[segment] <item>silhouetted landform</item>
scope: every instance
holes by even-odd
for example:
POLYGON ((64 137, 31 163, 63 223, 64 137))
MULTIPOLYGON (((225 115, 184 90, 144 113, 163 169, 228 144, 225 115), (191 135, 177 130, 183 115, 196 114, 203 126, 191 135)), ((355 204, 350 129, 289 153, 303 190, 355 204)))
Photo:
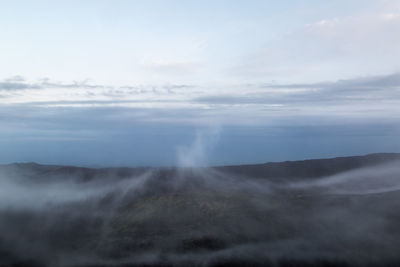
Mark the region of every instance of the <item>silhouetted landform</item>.
MULTIPOLYGON (((314 178, 331 175, 338 173, 368 166, 376 165, 392 161, 400 160, 400 153, 378 153, 362 156, 340 157, 326 159, 315 159, 296 161, 276 162, 272 162, 261 164, 224 166, 212 167, 217 170, 247 177, 278 180, 282 178, 314 178)), ((141 174, 149 170, 156 170, 160 173, 166 173, 175 172, 176 168, 152 168, 148 167, 136 168, 123 167, 119 168, 91 168, 68 166, 46 165, 42 165, 34 163, 14 163, 6 165, 0 165, 0 169, 16 170, 25 172, 29 175, 40 176, 43 178, 60 175, 61 176, 69 175, 73 177, 77 177, 83 181, 99 178, 110 177, 113 179, 126 178, 141 174)))
POLYGON ((233 174, 268 179, 295 178, 314 178, 331 175, 338 173, 368 166, 372 166, 391 161, 400 160, 400 153, 377 153, 375 154, 371 154, 364 156, 342 157, 327 159, 316 159, 297 161, 273 162, 262 164, 250 165, 228 166, 217 168, 220 170, 235 173, 233 174))
POLYGON ((387 153, 361 156, 250 165, 203 168, 112 168, 95 169, 67 166, 40 165, 33 163, 19 163, 0 166, 0 266, 77 266, 81 267, 98 266, 283 266, 400 266, 400 154, 387 153))

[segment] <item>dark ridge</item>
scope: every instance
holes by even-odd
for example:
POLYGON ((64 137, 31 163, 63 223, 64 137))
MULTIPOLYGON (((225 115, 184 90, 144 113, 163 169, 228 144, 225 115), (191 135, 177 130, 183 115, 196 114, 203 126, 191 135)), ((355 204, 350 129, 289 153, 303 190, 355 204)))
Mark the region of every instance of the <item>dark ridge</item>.
POLYGON ((342 172, 363 167, 372 166, 398 160, 400 160, 400 153, 377 153, 363 156, 340 157, 327 159, 315 159, 298 161, 272 162, 263 164, 228 166, 216 167, 217 170, 232 173, 239 175, 270 179, 281 178, 314 178, 323 176, 332 175, 342 172))
MULTIPOLYGON (((357 156, 341 157, 325 159, 315 159, 296 161, 272 162, 261 164, 211 167, 216 170, 240 176, 267 179, 274 180, 284 178, 288 179, 303 178, 314 178, 331 175, 359 168, 377 165, 397 160, 400 160, 400 153, 378 153, 362 156, 357 156)), ((176 172, 179 168, 155 168, 143 167, 131 168, 127 167, 113 168, 92 168, 68 166, 48 165, 42 165, 34 163, 15 163, 6 165, 0 165, 0 170, 14 171, 20 174, 26 174, 26 176, 41 177, 44 179, 53 179, 57 177, 77 177, 81 182, 89 181, 93 179, 123 179, 142 174, 149 170, 156 170, 160 178, 164 177, 169 177, 176 172)))

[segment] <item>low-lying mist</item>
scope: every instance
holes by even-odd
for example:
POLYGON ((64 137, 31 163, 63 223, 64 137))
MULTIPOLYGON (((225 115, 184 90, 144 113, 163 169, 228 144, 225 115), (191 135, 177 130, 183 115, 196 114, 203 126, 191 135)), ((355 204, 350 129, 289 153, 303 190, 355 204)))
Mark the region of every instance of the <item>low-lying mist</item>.
POLYGON ((0 166, 0 266, 245 266, 353 266, 400 264, 400 214, 400 156, 395 154, 351 158, 212 168, 191 167, 177 168, 124 168, 98 169, 30 164, 13 164, 0 166))

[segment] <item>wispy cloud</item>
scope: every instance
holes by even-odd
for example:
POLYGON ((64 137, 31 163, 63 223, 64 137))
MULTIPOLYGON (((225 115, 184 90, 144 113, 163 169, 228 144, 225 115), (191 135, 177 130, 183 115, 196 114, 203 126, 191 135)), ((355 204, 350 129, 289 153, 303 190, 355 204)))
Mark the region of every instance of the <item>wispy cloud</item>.
POLYGON ((266 119, 270 122, 281 120, 285 122, 292 121, 308 121, 312 118, 348 119, 355 118, 362 120, 375 119, 399 119, 400 109, 400 73, 378 76, 372 76, 328 82, 308 83, 292 83, 286 84, 272 83, 217 85, 208 88, 194 85, 179 84, 114 86, 93 84, 88 82, 62 83, 57 83, 46 80, 39 83, 29 83, 25 81, 17 81, 28 87, 36 84, 35 90, 21 89, 18 94, 14 92, 4 98, 0 99, 0 108, 4 115, 5 109, 11 107, 15 114, 25 113, 25 109, 31 107, 39 117, 44 116, 61 116, 59 112, 66 112, 65 109, 82 112, 82 116, 92 116, 89 110, 107 110, 107 113, 129 120, 148 122, 196 124, 211 121, 217 121, 223 124, 235 125, 248 124, 264 124, 266 119))
POLYGON ((282 84, 267 83, 244 85, 248 88, 239 93, 219 94, 204 96, 195 99, 196 101, 213 103, 228 104, 246 104, 250 103, 281 104, 286 104, 305 103, 314 104, 318 103, 323 104, 334 103, 339 105, 350 102, 356 104, 361 101, 371 100, 372 101, 400 101, 400 73, 388 75, 368 77, 344 80, 339 80, 335 82, 304 83, 282 84))
POLYGON ((338 17, 323 19, 292 30, 288 33, 266 43, 262 49, 250 53, 242 59, 241 63, 229 70, 232 75, 255 78, 260 77, 268 77, 272 79, 290 80, 290 78, 297 80, 324 79, 339 79, 344 77, 348 78, 369 73, 382 74, 399 70, 400 55, 398 45, 400 41, 400 11, 386 9, 373 13, 366 13, 343 17, 338 17))
POLYGON ((42 105, 50 106, 51 105, 61 105, 65 106, 80 105, 103 106, 115 104, 122 105, 140 104, 159 103, 181 102, 197 87, 194 85, 180 83, 174 84, 169 83, 161 84, 147 84, 127 85, 119 86, 93 83, 89 80, 66 82, 53 81, 47 78, 34 81, 30 81, 18 76, 0 81, 0 95, 3 100, 0 100, 0 104, 15 104, 42 105))
POLYGON ((32 89, 58 88, 85 88, 89 89, 100 88, 110 88, 110 86, 98 85, 94 84, 90 84, 88 80, 80 81, 75 81, 71 83, 65 83, 52 81, 47 78, 41 79, 35 82, 28 81, 21 76, 16 76, 4 79, 3 81, 0 81, 0 90, 10 91, 14 91, 32 89))

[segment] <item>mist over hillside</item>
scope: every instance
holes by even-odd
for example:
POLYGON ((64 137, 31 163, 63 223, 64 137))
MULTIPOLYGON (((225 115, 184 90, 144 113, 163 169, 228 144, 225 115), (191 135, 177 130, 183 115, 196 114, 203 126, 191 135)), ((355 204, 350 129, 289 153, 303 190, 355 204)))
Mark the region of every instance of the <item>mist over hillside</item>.
POLYGON ((0 166, 0 266, 240 266, 386 266, 399 264, 400 232, 398 226, 400 222, 400 154, 373 154, 365 156, 234 166, 202 168, 110 168, 96 169, 68 166, 39 165, 34 163, 19 163, 0 166))
POLYGON ((171 0, 86 0, 82 1, 8 0, 0 3, 0 267, 248 267, 400 267, 400 0, 211 0, 193 1, 171 0))

